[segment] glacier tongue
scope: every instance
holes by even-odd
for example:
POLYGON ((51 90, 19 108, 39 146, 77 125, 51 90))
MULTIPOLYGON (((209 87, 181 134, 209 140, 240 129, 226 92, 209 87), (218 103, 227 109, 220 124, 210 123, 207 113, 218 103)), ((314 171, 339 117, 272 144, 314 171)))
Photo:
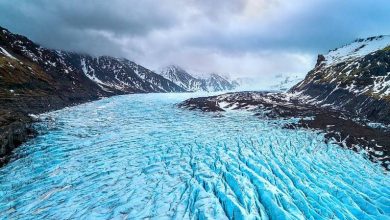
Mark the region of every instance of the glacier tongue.
POLYGON ((0 219, 77 219, 81 218, 104 219, 277 219, 390 219, 390 197, 389 176, 376 164, 371 163, 360 155, 330 143, 325 143, 323 134, 309 130, 287 130, 282 128, 286 121, 257 119, 247 112, 228 111, 222 116, 177 109, 174 104, 192 94, 146 94, 114 97, 46 114, 41 116, 45 121, 37 125, 43 132, 35 139, 17 149, 14 156, 18 158, 0 170, 0 219))

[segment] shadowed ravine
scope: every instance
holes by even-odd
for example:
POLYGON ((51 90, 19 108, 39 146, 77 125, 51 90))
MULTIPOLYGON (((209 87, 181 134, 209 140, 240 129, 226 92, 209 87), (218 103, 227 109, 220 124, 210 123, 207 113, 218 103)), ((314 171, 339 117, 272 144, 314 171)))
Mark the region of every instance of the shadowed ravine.
POLYGON ((324 141, 324 134, 304 129, 291 130, 282 128, 286 121, 274 120, 260 120, 247 112, 232 111, 206 114, 178 108, 174 105, 195 94, 144 94, 114 97, 42 115, 43 121, 36 125, 40 133, 37 138, 31 140, 15 150, 12 161, 0 169, 0 219, 78 219, 82 218, 115 219, 125 218, 134 219, 152 218, 157 219, 256 219, 390 219, 390 178, 381 166, 365 159, 363 155, 324 141))

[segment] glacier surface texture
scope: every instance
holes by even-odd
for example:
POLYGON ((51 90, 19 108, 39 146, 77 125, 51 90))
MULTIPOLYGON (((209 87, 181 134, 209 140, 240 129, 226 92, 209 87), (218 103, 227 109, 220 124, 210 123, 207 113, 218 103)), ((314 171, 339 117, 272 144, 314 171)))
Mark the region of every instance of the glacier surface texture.
POLYGON ((219 115, 179 109, 174 105, 195 94, 143 94, 113 97, 41 115, 42 121, 36 125, 39 135, 15 150, 12 161, 0 169, 0 219, 382 219, 390 219, 390 177, 380 166, 369 161, 362 155, 324 141, 324 134, 310 130, 292 130, 282 129, 286 121, 258 119, 248 112, 228 111, 219 115))

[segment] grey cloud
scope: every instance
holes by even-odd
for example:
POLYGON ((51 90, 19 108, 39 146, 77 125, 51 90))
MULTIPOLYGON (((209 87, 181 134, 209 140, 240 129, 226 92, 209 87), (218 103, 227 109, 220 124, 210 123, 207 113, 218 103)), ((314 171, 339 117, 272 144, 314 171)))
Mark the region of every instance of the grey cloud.
POLYGON ((105 53, 117 55, 122 55, 121 50, 115 50, 121 45, 107 37, 108 34, 118 38, 122 37, 143 36, 152 31, 169 28, 178 23, 172 1, 167 1, 167 4, 156 4, 156 1, 150 0, 137 1, 135 0, 112 0, 108 1, 104 0, 86 0, 82 1, 74 0, 60 0, 56 1, 48 0, 22 0, 18 1, 4 1, 0 2, 0 25, 3 25, 13 31, 23 34, 44 45, 50 47, 89 52, 94 53, 105 53), (106 37, 100 33, 106 33, 106 37), (106 50, 111 47, 111 51, 106 50))
POLYGON ((390 28, 387 24, 390 19, 390 4, 385 0, 380 0, 368 3, 360 0, 352 1, 340 1, 331 0, 327 1, 312 1, 315 3, 310 3, 307 1, 297 1, 293 3, 301 2, 305 4, 298 7, 286 9, 281 8, 277 8, 273 13, 275 17, 268 22, 263 22, 268 19, 263 17, 255 18, 245 23, 236 23, 231 26, 227 25, 222 27, 217 26, 207 27, 202 31, 198 31, 188 38, 188 43, 202 47, 211 48, 222 51, 234 53, 247 52, 260 52, 265 50, 298 51, 304 51, 312 53, 325 52, 341 45, 347 43, 356 38, 389 33, 390 28))
POLYGON ((110 55, 127 57, 148 67, 157 69, 162 65, 175 63, 194 71, 211 72, 225 72, 239 75, 260 77, 285 72, 307 72, 312 66, 317 53, 323 53, 328 50, 349 42, 355 38, 390 33, 388 22, 390 18, 390 3, 386 0, 367 1, 361 0, 340 1, 336 0, 222 0, 189 0, 185 1, 173 0, 93 0, 55 0, 17 0, 2 0, 0 4, 0 25, 22 34, 47 47, 90 53, 97 55, 110 55))
MULTIPOLYGON (((32 1, 26 0, 20 0, 18 1, 4 1, 0 3, 0 7, 12 13, 14 18, 21 16, 32 21, 38 22, 42 25, 49 23, 50 24, 54 23, 58 25, 57 28, 61 28, 65 26, 69 28, 80 29, 87 29, 111 31, 116 34, 122 33, 135 35, 144 34, 152 30, 162 28, 166 28, 177 23, 177 18, 172 7, 163 4, 156 4, 156 1, 150 0, 136 1, 138 0, 85 0, 81 1, 77 0, 36 0, 32 1)), ((172 1, 167 1, 172 6, 172 1)))

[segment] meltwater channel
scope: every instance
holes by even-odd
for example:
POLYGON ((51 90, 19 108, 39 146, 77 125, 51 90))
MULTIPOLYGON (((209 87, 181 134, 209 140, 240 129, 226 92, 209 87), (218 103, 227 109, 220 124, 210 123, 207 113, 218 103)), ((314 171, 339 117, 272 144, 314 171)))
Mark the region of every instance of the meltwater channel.
POLYGON ((42 121, 36 125, 39 135, 15 150, 12 161, 0 169, 0 219, 382 219, 390 219, 390 176, 380 166, 369 161, 362 155, 324 141, 324 134, 310 130, 290 130, 282 128, 285 121, 257 119, 249 112, 229 111, 219 115, 179 109, 175 104, 195 94, 142 94, 113 97, 41 115, 42 121))

